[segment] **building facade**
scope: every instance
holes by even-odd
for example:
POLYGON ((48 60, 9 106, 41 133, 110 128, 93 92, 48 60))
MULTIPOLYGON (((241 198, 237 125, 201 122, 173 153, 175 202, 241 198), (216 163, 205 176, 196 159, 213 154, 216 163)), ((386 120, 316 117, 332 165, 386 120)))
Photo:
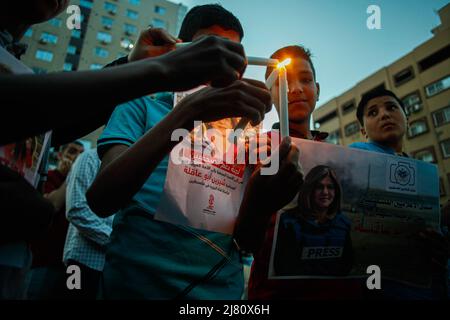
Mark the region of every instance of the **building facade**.
MULTIPOLYGON (((67 10, 56 17, 45 23, 35 25, 27 31, 23 39, 23 43, 27 44, 28 48, 21 60, 37 73, 46 73, 58 71, 70 71, 99 69, 118 58, 128 55, 137 39, 140 32, 150 26, 157 28, 163 28, 173 35, 177 35, 187 11, 186 6, 163 0, 72 0, 70 5, 77 5, 80 10, 80 29, 71 29, 67 26, 75 23, 74 12, 69 5, 67 10)), ((92 146, 96 146, 96 140, 102 129, 99 130, 82 139, 92 146)))
POLYGON ((356 117, 356 107, 363 94, 381 86, 392 91, 404 102, 408 116, 409 128, 405 139, 404 148, 407 153, 417 159, 437 164, 440 174, 441 204, 446 203, 450 198, 450 31, 450 3, 439 10, 441 24, 432 30, 433 37, 401 58, 371 75, 358 83, 354 87, 319 107, 313 114, 313 121, 315 128, 330 133, 328 141, 336 144, 347 145, 359 141, 365 141, 365 137, 360 132, 360 126, 356 117))

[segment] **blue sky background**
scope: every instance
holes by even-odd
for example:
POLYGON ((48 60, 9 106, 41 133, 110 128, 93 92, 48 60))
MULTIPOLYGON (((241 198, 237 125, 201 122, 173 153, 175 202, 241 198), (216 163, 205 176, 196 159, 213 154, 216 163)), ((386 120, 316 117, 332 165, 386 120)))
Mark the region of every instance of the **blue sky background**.
MULTIPOLYGON (((287 45, 302 44, 313 52, 313 60, 321 87, 321 99, 318 106, 349 89, 358 82, 384 66, 389 65, 431 37, 431 30, 440 23, 436 11, 450 2, 446 0, 340 0, 223 0, 219 1, 209 0, 177 0, 190 8, 196 5, 212 3, 219 3, 238 17, 243 25, 245 36, 243 42, 247 55, 254 56, 268 57, 277 49, 287 45), (370 30, 365 26, 369 14, 365 13, 370 4, 378 5, 381 9, 381 30, 370 30)), ((264 68, 251 66, 246 73, 246 77, 262 80, 264 75, 264 68)), ((267 118, 266 124, 274 121, 277 117, 273 113, 267 118)))

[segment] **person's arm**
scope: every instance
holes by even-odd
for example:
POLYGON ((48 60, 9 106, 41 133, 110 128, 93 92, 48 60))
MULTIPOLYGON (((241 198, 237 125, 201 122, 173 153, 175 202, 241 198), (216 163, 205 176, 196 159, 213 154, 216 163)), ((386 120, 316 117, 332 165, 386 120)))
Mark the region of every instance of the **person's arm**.
POLYGON ((5 167, 0 165, 0 245, 11 241, 28 240, 34 239, 44 233, 50 225, 55 212, 54 208, 51 202, 46 199, 25 180, 20 175, 5 167))
POLYGON ((185 129, 187 133, 193 129, 194 120, 200 120, 204 122, 210 122, 229 117, 239 116, 251 119, 254 124, 261 122, 265 113, 271 109, 271 97, 267 90, 261 82, 246 80, 248 81, 237 81, 225 88, 217 88, 207 87, 183 99, 175 109, 136 142, 129 147, 120 143, 112 147, 103 155, 100 172, 87 193, 88 202, 92 210, 101 217, 111 215, 126 205, 139 190, 159 163, 179 141, 172 141, 172 133, 177 129, 185 129))
POLYGON ((151 93, 165 91, 184 91, 208 82, 218 86, 226 86, 235 81, 244 70, 246 63, 244 51, 241 45, 215 36, 209 36, 198 40, 185 47, 179 48, 161 56, 146 59, 124 65, 96 71, 86 71, 37 75, 8 75, 0 74, 0 104, 6 107, 2 109, 2 118, 8 120, 8 126, 0 126, 0 144, 5 144, 52 129, 70 133, 79 137, 98 128, 105 123, 116 105, 151 93))
POLYGON ((66 216, 69 222, 73 224, 84 237, 103 247, 109 242, 109 237, 112 230, 110 219, 102 219, 92 212, 88 205, 86 198, 86 191, 96 176, 100 163, 92 154, 81 154, 75 163, 73 169, 68 178, 68 182, 66 200, 66 216))
POLYGON ((299 151, 295 146, 290 144, 290 138, 285 138, 280 145, 279 152, 275 151, 271 157, 279 157, 279 169, 277 173, 273 175, 261 175, 260 167, 253 173, 247 185, 237 219, 234 232, 234 236, 240 248, 245 251, 255 253, 259 251, 263 243, 265 234, 270 221, 270 215, 282 208, 290 202, 298 191, 303 181, 303 177, 302 170, 298 163, 299 151))

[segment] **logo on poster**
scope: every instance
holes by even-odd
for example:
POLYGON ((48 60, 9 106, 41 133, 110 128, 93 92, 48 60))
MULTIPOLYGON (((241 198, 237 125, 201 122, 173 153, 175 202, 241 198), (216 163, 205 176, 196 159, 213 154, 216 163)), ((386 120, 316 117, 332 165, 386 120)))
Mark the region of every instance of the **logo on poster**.
POLYGON ((415 168, 405 162, 398 162, 398 164, 391 164, 390 169, 390 179, 391 183, 400 184, 398 185, 404 186, 408 185, 411 186, 415 184, 415 168))
POLYGON ((203 209, 203 213, 211 215, 216 215, 215 206, 215 198, 213 194, 210 194, 209 198, 208 199, 208 205, 203 209))
POLYGON ((212 193, 209 197, 209 199, 208 204, 209 202, 208 209, 210 210, 214 210, 214 196, 212 193))

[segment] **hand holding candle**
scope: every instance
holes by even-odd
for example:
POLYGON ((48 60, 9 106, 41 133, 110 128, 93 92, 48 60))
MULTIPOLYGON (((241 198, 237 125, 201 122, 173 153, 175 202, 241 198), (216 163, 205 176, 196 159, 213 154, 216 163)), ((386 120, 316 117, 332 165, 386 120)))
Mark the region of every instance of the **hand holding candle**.
MULTIPOLYGON (((291 63, 291 59, 288 58, 281 62, 282 63, 277 63, 276 67, 269 76, 266 81, 266 86, 269 90, 273 86, 278 78, 279 80, 279 94, 280 116, 280 129, 282 138, 289 136, 289 129, 288 106, 288 86, 286 70, 286 66, 291 63)), ((249 120, 243 117, 239 122, 234 129, 235 131, 239 129, 243 130, 248 124, 249 120)))
MULTIPOLYGON (((277 68, 275 68, 267 79, 265 83, 266 87, 270 90, 278 78, 279 76, 279 69, 277 68)), ((235 127, 234 130, 235 131, 240 130, 244 130, 247 125, 248 125, 249 121, 247 118, 242 118, 235 127)))

